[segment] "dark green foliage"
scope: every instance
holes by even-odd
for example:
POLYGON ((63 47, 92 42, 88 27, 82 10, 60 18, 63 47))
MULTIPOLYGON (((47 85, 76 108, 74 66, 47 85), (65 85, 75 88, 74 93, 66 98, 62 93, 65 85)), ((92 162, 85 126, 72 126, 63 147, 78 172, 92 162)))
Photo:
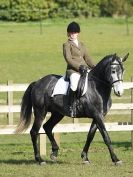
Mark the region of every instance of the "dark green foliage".
POLYGON ((127 16, 125 15, 132 16, 133 14, 133 0, 101 0, 100 7, 101 12, 101 16, 113 16, 115 15, 120 16, 118 15, 127 16))
POLYGON ((76 1, 68 0, 63 0, 65 1, 59 0, 55 0, 55 1, 58 5, 59 6, 58 11, 59 16, 68 17, 66 18, 74 17, 78 17, 82 16, 86 17, 91 16, 99 16, 100 8, 99 10, 100 0, 74 0, 76 1))
POLYGON ((10 17, 10 9, 9 11, 10 7, 10 3, 9 0, 0 0, 0 20, 8 20, 10 17))
POLYGON ((132 16, 133 14, 133 0, 81 0, 31 0, 0 0, 0 20, 24 21, 37 21, 42 19, 59 17, 64 18, 80 17, 84 17, 86 18, 92 16, 112 16, 117 15, 132 16))
POLYGON ((50 11, 56 7, 54 2, 52 1, 54 0, 3 0, 1 1, 0 2, 0 19, 4 20, 21 21, 33 21, 48 18, 49 16, 50 11))

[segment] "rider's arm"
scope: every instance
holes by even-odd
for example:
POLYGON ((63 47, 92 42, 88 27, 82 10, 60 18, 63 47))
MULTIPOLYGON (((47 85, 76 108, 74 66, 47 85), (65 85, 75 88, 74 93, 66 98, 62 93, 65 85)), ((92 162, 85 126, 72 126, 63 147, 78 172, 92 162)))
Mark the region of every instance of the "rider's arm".
POLYGON ((63 44, 63 54, 66 61, 68 65, 68 67, 71 67, 69 68, 76 70, 74 71, 79 71, 79 68, 80 64, 77 60, 73 59, 74 57, 72 54, 71 49, 71 45, 67 43, 63 44))
POLYGON ((87 64, 90 68, 93 68, 95 66, 92 60, 89 55, 87 50, 85 46, 83 44, 84 52, 84 59, 87 64))

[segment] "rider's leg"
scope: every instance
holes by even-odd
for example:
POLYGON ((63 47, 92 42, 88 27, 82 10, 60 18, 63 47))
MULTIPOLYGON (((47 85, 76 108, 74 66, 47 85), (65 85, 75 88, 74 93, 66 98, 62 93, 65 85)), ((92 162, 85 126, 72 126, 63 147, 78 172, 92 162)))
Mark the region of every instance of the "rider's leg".
POLYGON ((75 95, 75 91, 73 91, 70 87, 69 94, 69 99, 68 103, 70 112, 70 116, 73 117, 74 117, 74 115, 73 104, 75 95))
POLYGON ((80 74, 78 73, 73 73, 72 75, 71 73, 70 80, 70 86, 69 99, 70 113, 71 117, 75 117, 75 113, 76 115, 75 109, 73 104, 75 95, 75 91, 77 90, 78 83, 80 78, 80 74))
POLYGON ((80 78, 80 74, 78 73, 72 73, 70 76, 70 87, 72 91, 76 91, 77 89, 78 83, 80 78))

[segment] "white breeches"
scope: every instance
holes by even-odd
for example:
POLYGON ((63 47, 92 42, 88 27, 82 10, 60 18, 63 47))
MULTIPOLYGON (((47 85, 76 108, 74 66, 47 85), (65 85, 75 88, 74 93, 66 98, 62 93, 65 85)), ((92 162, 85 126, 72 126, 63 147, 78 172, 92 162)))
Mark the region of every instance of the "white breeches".
POLYGON ((78 83, 80 78, 80 74, 78 73, 73 73, 72 75, 71 73, 70 80, 70 88, 74 91, 78 90, 77 89, 78 83))

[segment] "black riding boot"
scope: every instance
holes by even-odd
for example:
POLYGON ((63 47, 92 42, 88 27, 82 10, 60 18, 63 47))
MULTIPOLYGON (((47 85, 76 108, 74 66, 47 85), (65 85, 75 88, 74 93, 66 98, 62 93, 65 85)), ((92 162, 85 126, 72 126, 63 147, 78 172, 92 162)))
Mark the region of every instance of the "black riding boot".
POLYGON ((74 103, 75 97, 75 90, 74 92, 71 88, 69 91, 69 100, 68 104, 70 109, 70 115, 71 117, 75 117, 76 115, 76 109, 75 111, 76 108, 74 103))

